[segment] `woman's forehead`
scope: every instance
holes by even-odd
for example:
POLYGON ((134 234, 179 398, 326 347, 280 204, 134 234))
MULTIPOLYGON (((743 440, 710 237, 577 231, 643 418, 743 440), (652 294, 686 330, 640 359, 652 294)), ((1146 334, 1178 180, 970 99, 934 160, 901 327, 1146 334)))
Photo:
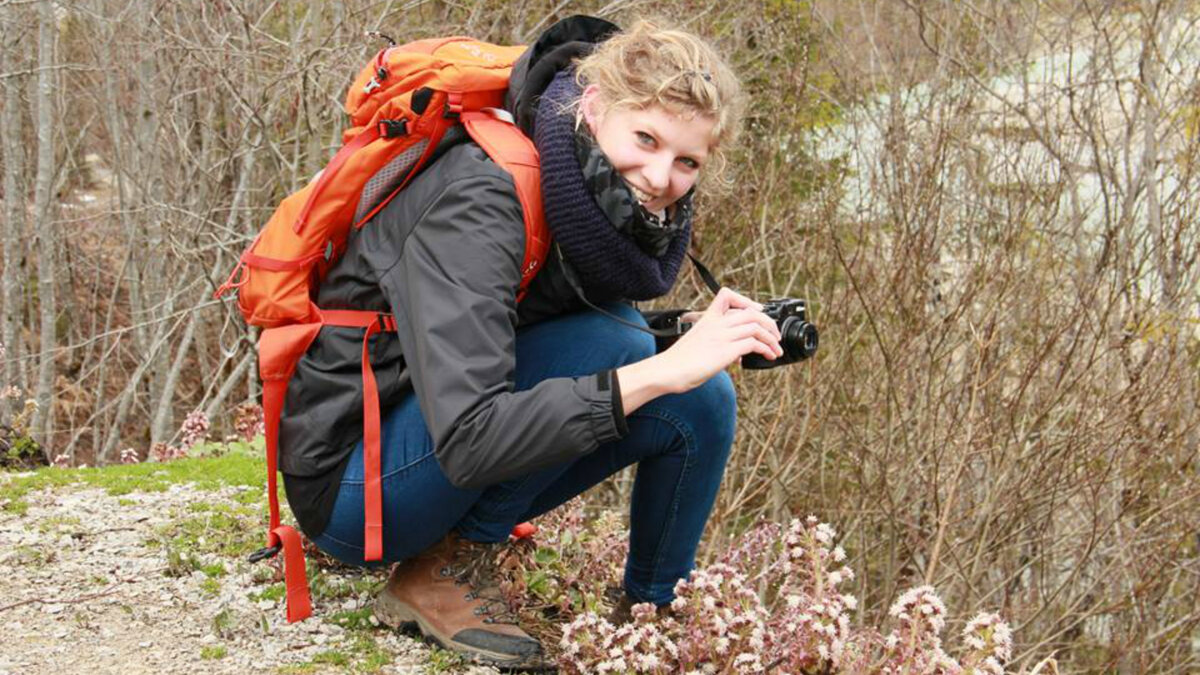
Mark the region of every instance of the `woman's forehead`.
POLYGON ((627 108, 622 110, 623 123, 646 127, 648 131, 662 140, 668 142, 678 150, 687 154, 703 156, 710 151, 714 138, 715 119, 693 112, 678 112, 656 104, 643 108, 627 108))

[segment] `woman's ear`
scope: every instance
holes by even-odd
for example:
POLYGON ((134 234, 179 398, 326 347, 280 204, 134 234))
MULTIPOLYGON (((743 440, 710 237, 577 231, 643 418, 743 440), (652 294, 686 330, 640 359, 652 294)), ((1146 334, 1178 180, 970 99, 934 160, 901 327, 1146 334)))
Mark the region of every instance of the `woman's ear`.
POLYGON ((580 112, 590 131, 594 134, 603 116, 603 104, 599 88, 596 84, 590 84, 585 87, 580 100, 580 112))

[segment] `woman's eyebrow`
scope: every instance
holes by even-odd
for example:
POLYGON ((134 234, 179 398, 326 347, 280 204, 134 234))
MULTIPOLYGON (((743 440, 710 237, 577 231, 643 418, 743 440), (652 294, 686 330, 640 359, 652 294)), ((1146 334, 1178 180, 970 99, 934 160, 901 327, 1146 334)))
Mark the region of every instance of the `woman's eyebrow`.
MULTIPOLYGON (((707 149, 706 147, 701 150, 695 150, 683 149, 680 153, 680 157, 688 158, 700 163, 707 157, 707 149)), ((662 143, 663 137, 651 121, 646 121, 637 125, 643 133, 647 133, 653 137, 657 142, 662 143)))

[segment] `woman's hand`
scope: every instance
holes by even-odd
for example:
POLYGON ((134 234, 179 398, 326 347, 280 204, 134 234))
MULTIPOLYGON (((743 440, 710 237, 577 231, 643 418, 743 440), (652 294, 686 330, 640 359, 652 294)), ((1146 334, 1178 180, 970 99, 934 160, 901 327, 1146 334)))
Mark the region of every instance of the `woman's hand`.
POLYGON ((727 288, 722 288, 705 312, 684 314, 680 321, 694 320, 694 324, 668 350, 649 359, 623 367, 617 371, 625 414, 629 414, 646 402, 666 393, 683 393, 702 384, 746 354, 757 353, 771 361, 782 355, 779 330, 774 321, 763 313, 761 305, 727 288))
MULTIPOLYGON (((691 328, 660 356, 668 364, 664 373, 676 392, 687 391, 703 383, 748 353, 756 353, 771 361, 784 354, 780 343, 781 335, 775 322, 761 311, 761 305, 727 288, 722 288, 707 309, 696 318, 691 328)), ((696 316, 696 312, 683 315, 681 322, 696 316)))

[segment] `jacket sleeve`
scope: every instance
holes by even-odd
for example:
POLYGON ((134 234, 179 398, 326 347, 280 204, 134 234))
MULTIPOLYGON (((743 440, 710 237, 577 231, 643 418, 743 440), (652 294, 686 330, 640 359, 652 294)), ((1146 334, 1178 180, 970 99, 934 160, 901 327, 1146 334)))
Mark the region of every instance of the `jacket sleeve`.
POLYGON ((524 247, 523 214, 511 180, 493 174, 462 178, 444 186, 412 229, 395 264, 380 273, 380 285, 393 310, 406 364, 440 464, 451 483, 464 488, 482 487, 582 456, 626 433, 615 378, 610 370, 581 378, 548 378, 527 391, 514 392, 516 300, 524 247))

